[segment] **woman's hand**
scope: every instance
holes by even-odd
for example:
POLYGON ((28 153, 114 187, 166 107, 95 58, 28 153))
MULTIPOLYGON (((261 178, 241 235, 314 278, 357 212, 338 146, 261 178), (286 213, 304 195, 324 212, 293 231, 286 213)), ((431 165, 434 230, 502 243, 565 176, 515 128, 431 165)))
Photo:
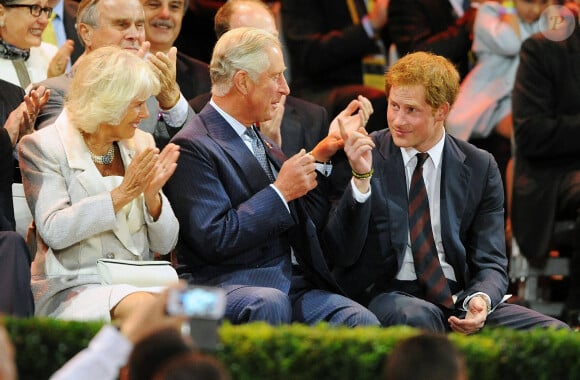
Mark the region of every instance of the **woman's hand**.
POLYGON ((146 203, 148 199, 152 200, 157 197, 157 195, 162 188, 175 171, 177 166, 177 160, 179 156, 179 146, 169 143, 158 156, 151 178, 144 192, 146 203))

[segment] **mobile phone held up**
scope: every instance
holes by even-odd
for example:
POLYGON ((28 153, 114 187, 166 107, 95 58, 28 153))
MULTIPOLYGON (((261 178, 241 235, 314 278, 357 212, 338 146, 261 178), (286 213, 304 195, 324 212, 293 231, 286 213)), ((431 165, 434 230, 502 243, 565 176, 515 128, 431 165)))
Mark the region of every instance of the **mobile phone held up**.
POLYGON ((226 295, 224 290, 217 287, 213 287, 192 285, 182 289, 173 289, 169 292, 166 310, 169 315, 184 315, 190 318, 196 319, 219 320, 224 316, 226 305, 226 295))

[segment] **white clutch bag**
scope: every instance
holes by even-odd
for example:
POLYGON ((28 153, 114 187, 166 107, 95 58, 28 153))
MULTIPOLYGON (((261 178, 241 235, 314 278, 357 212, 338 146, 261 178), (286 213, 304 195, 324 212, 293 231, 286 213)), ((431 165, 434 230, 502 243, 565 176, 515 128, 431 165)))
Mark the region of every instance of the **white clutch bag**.
POLYGON ((103 285, 126 284, 141 287, 167 286, 178 282, 178 276, 176 272, 169 261, 137 261, 101 258, 97 260, 97 269, 103 285))

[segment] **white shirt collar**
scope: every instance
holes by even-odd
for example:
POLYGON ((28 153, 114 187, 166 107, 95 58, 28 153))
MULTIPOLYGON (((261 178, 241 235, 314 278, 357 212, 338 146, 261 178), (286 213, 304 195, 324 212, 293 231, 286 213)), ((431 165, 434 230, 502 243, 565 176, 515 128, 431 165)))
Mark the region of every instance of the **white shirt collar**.
POLYGON ((239 136, 243 138, 244 133, 247 129, 247 127, 238 121, 218 106, 213 100, 214 99, 210 99, 210 105, 213 106, 216 111, 223 117, 239 136))
MULTIPOLYGON (((442 158, 442 154, 445 141, 445 136, 446 134, 444 130, 441 139, 430 149, 424 153, 428 153, 433 163, 435 168, 438 168, 440 164, 442 158)), ((415 155, 420 152, 414 148, 400 148, 402 153, 402 157, 404 162, 404 166, 407 167, 411 159, 415 157, 415 155)))

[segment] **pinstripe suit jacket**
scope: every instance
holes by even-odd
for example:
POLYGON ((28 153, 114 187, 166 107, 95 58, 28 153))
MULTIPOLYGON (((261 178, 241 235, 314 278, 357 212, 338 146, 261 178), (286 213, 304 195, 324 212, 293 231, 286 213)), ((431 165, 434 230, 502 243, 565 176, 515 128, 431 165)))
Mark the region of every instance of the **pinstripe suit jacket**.
MULTIPOLYGON (((211 285, 250 285, 276 288, 287 293, 291 285, 291 243, 307 278, 319 287, 330 288, 336 287, 323 257, 317 235, 317 229, 325 220, 328 211, 326 199, 318 188, 299 200, 289 202, 290 213, 276 192, 269 184, 269 180, 252 153, 233 129, 209 103, 172 140, 181 150, 176 172, 167 184, 165 190, 180 222, 180 237, 178 245, 178 256, 181 267, 179 271, 191 273, 193 282, 211 285)), ((274 167, 279 170, 285 156, 273 142, 265 140, 266 151, 274 167)))

